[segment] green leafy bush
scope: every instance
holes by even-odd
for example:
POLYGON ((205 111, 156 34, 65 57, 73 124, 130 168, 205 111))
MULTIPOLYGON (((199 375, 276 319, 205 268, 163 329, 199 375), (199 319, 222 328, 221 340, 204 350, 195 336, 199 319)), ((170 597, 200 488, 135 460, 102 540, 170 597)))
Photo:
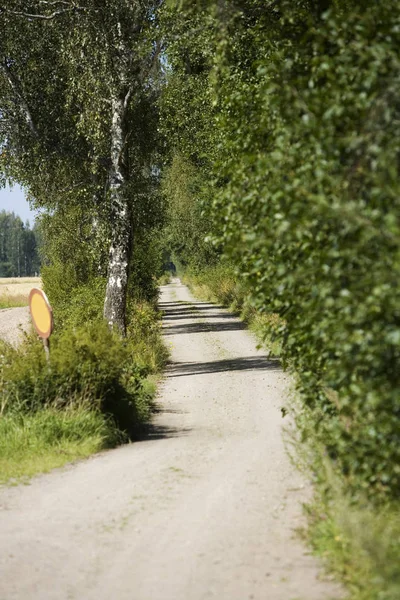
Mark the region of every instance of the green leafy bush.
POLYGON ((400 114, 397 99, 400 92, 399 26, 400 10, 399 3, 353 2, 317 3, 284 1, 262 12, 262 1, 243 2, 236 13, 231 16, 219 69, 218 102, 221 110, 217 121, 221 137, 219 172, 225 179, 215 196, 214 215, 219 222, 224 251, 233 261, 251 295, 251 302, 259 311, 278 313, 281 318, 282 359, 300 374, 299 387, 305 403, 318 413, 317 435, 353 490, 367 491, 374 497, 398 496, 400 489, 400 368, 400 298, 398 282, 400 277, 400 239, 399 198, 400 114))
POLYGON ((76 274, 76 269, 71 265, 62 263, 56 260, 51 265, 43 266, 41 274, 44 288, 54 312, 54 317, 57 328, 79 326, 100 320, 103 313, 103 307, 106 284, 105 277, 91 277, 85 282, 79 281, 76 274))
POLYGON ((149 416, 149 399, 143 386, 143 380, 148 371, 145 365, 139 365, 134 356, 134 348, 114 334, 110 332, 105 323, 97 322, 78 328, 68 329, 57 334, 52 338, 50 363, 46 362, 42 344, 37 339, 29 338, 17 349, 2 343, 1 348, 0 377, 1 413, 12 414, 32 412, 51 407, 59 410, 81 405, 113 417, 121 431, 131 436, 140 422, 149 416))
POLYGON ((63 304, 55 314, 59 326, 67 328, 78 326, 79 327, 85 324, 98 322, 102 319, 103 313, 106 283, 104 278, 97 278, 72 290, 63 300, 63 304))
MULTIPOLYGON (((265 336, 279 335, 283 362, 299 373, 299 387, 305 406, 315 412, 316 434, 352 491, 381 501, 400 493, 400 286, 400 219, 399 200, 400 112, 398 100, 400 92, 400 4, 396 1, 378 2, 285 0, 267 4, 261 0, 243 0, 233 3, 186 3, 184 19, 179 19, 169 51, 173 70, 163 107, 166 122, 173 131, 175 161, 171 165, 179 177, 165 183, 171 199, 189 220, 191 231, 202 230, 201 202, 210 197, 212 205, 209 231, 240 277, 241 288, 248 291, 249 303, 259 314, 277 313, 280 322, 264 321, 265 336), (197 117, 200 105, 208 123, 197 117), (183 109, 179 104, 180 93, 186 98, 183 109), (185 35, 178 35, 185 19, 185 35), (198 28, 199 19, 208 26, 198 28), (196 179, 202 182, 193 190, 196 179)), ((233 294, 232 285, 224 293, 227 303, 233 294)), ((190 248, 191 235, 184 251, 196 253, 190 248)), ((188 264, 197 257, 185 257, 188 264)))
MULTIPOLYGON (((146 302, 155 303, 159 295, 158 284, 158 278, 162 272, 162 264, 163 240, 162 235, 158 227, 136 234, 133 245, 128 286, 128 295, 130 303, 135 302, 144 304, 146 302)), ((128 320, 130 315, 127 315, 128 320)))
POLYGON ((239 311, 243 306, 246 294, 243 289, 239 284, 232 265, 220 262, 213 266, 204 267, 201 269, 195 269, 191 268, 184 270, 183 275, 185 282, 187 282, 197 296, 208 300, 212 300, 220 302, 225 306, 231 307, 239 311))
POLYGON ((127 329, 128 343, 130 354, 137 364, 149 374, 155 374, 161 371, 165 365, 168 358, 168 351, 161 337, 161 315, 153 304, 145 302, 135 302, 129 299, 128 306, 128 325, 127 329))

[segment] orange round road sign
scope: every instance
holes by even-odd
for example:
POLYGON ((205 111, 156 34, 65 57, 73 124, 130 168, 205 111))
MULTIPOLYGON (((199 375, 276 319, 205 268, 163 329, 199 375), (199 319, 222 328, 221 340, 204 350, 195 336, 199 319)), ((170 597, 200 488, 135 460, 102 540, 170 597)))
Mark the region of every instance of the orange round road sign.
POLYGON ((53 331, 53 316, 52 309, 45 293, 39 289, 33 288, 30 293, 29 298, 29 304, 32 321, 39 336, 44 339, 48 339, 53 331))

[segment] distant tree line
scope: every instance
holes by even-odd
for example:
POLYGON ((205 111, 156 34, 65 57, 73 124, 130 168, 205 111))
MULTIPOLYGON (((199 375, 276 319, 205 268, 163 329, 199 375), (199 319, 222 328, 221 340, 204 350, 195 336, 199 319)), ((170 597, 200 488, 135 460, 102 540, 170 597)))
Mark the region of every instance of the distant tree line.
POLYGON ((10 277, 33 276, 39 272, 40 268, 40 261, 38 253, 38 233, 36 228, 31 229, 28 221, 24 224, 20 217, 11 212, 3 210, 0 213, 0 277, 10 277))

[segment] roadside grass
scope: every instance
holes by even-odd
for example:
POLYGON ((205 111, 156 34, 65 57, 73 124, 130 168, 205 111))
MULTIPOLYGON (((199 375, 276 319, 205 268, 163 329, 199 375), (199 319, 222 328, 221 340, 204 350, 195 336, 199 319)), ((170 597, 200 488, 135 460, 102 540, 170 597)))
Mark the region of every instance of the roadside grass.
POLYGON ((169 353, 161 335, 161 323, 162 315, 149 302, 136 302, 128 306, 129 321, 127 332, 131 352, 138 364, 145 369, 150 374, 157 374, 161 372, 166 364, 169 357, 169 353))
POLYGON ((269 356, 274 357, 279 357, 281 352, 281 343, 278 335, 272 333, 277 330, 283 321, 276 313, 270 313, 260 314, 252 307, 245 305, 242 309, 241 314, 241 318, 247 325, 249 329, 255 336, 258 341, 267 351, 269 356))
POLYGON ((286 446, 293 463, 313 484, 313 497, 304 507, 308 527, 300 532, 302 537, 311 548, 314 555, 320 558, 326 571, 342 582, 347 592, 346 600, 398 600, 400 596, 400 507, 398 502, 373 504, 361 490, 356 496, 349 491, 345 477, 337 472, 334 462, 328 457, 325 447, 316 438, 315 431, 318 426, 315 413, 301 405, 299 397, 293 388, 290 394, 285 409, 292 417, 290 424, 285 431, 286 446))
POLYGON ((35 474, 44 473, 78 459, 84 458, 103 449, 115 446, 121 439, 121 435, 111 419, 106 419, 98 412, 82 407, 74 410, 60 411, 48 408, 32 414, 16 414, 4 415, 0 417, 0 483, 20 482, 27 479, 35 474))
POLYGON ((220 303, 234 313, 238 313, 249 329, 268 352, 269 356, 279 357, 281 346, 278 335, 274 333, 284 321, 275 313, 260 313, 248 303, 245 291, 238 283, 233 271, 228 265, 218 265, 198 273, 187 271, 182 275, 182 279, 188 286, 196 297, 202 300, 220 303))
POLYGON ((168 285, 171 281, 171 273, 169 272, 164 272, 158 279, 158 284, 159 286, 163 286, 168 285))
POLYGON ((400 596, 400 511, 398 506, 373 507, 367 503, 363 505, 355 504, 343 491, 335 493, 334 497, 323 491, 319 485, 313 501, 305 508, 309 526, 305 536, 316 555, 322 559, 326 569, 343 582, 348 590, 350 600, 398 600, 400 596))
POLYGON ((24 294, 17 294, 11 295, 7 293, 0 294, 0 309, 4 309, 20 307, 28 306, 28 296, 24 294))
POLYGON ((183 273, 182 278, 192 291, 195 296, 202 300, 209 301, 219 302, 237 312, 243 305, 243 296, 240 286, 238 286, 231 268, 227 265, 218 265, 199 272, 195 272, 188 270, 183 273))

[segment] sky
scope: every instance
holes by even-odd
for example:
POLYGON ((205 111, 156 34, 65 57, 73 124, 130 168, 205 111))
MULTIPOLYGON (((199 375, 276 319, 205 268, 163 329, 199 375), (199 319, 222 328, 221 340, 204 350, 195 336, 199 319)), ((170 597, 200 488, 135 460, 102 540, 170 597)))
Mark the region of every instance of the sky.
POLYGON ((9 212, 13 212, 21 218, 24 222, 28 219, 31 226, 34 224, 34 217, 35 213, 30 209, 29 204, 25 198, 25 195, 23 191, 19 186, 15 185, 12 189, 8 188, 0 188, 0 211, 5 210, 9 212))

